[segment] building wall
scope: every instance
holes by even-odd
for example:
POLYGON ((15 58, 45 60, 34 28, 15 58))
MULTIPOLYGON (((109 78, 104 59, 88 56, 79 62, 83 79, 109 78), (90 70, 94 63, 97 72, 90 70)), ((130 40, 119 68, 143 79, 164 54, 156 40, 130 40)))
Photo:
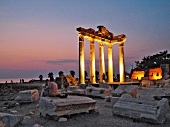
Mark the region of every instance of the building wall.
POLYGON ((132 79, 136 80, 134 79, 141 80, 142 76, 143 78, 145 73, 144 71, 133 71, 131 79, 132 79))
POLYGON ((162 69, 160 68, 152 68, 154 69, 150 69, 149 72, 149 80, 153 80, 162 79, 162 69))

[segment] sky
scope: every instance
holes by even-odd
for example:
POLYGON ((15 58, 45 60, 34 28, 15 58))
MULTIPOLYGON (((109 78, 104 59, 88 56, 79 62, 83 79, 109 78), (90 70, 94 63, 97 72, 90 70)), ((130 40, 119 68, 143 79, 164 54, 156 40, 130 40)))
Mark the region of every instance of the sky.
MULTIPOLYGON (((63 71, 65 75, 69 74, 70 70, 75 70, 77 78, 79 70, 78 62, 79 57, 78 54, 79 49, 78 34, 76 28, 80 27, 97 29, 97 26, 102 25, 106 27, 111 32, 115 34, 113 35, 125 34, 127 38, 124 48, 125 60, 125 68, 128 73, 135 66, 135 61, 139 61, 145 56, 153 55, 166 50, 170 51, 170 44, 169 40, 170 32, 170 0, 0 0, 0 79, 7 78, 38 78, 40 74, 47 78, 49 72, 53 72, 54 76, 58 76, 58 71, 63 71)), ((118 73, 119 56, 118 43, 112 46, 113 52, 114 74, 118 73)), ((86 64, 85 69, 89 74, 89 62, 90 50, 89 41, 85 39, 85 58, 86 64)), ((99 72, 99 45, 95 41, 96 69, 99 72)), ((105 66, 107 72, 107 47, 105 44, 105 66)))

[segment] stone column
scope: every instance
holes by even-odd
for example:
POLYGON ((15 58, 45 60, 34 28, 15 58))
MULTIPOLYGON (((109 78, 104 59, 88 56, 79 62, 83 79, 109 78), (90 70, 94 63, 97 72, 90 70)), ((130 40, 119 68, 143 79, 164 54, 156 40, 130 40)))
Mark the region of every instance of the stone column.
POLYGON ((85 73, 84 75, 85 71, 85 67, 84 52, 84 36, 83 35, 79 35, 79 83, 81 84, 85 84, 85 73))
POLYGON ((120 78, 120 82, 124 82, 125 78, 125 71, 124 58, 124 43, 121 42, 119 45, 119 68, 120 78))
POLYGON ((90 39, 90 82, 92 83, 96 83, 95 69, 95 52, 94 39, 90 39))
POLYGON ((112 53, 112 45, 108 45, 108 83, 114 82, 113 81, 113 66, 112 53))
POLYGON ((105 75, 105 67, 104 54, 104 44, 101 42, 99 42, 99 54, 100 68, 100 73, 99 71, 100 75, 100 82, 103 82, 103 72, 105 75))

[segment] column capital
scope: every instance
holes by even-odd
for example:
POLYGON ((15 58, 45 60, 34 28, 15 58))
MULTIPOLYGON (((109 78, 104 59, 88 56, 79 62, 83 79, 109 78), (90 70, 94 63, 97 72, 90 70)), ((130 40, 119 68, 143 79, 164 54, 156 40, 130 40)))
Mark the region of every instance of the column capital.
POLYGON ((91 42, 94 42, 94 39, 90 37, 86 38, 91 42))
POLYGON ((82 39, 83 40, 84 39, 84 35, 80 34, 78 34, 78 37, 82 39))
POLYGON ((104 46, 104 43, 101 41, 99 41, 99 46, 104 46))
POLYGON ((124 43, 120 43, 119 46, 124 47, 124 43))
POLYGON ((112 48, 112 45, 114 44, 107 44, 108 48, 112 48))

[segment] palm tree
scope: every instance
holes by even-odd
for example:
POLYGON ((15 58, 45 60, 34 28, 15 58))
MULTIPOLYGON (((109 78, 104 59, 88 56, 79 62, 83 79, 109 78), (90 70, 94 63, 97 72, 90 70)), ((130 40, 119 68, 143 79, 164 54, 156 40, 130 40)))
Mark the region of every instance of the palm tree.
POLYGON ((43 79, 43 76, 41 75, 39 75, 40 81, 44 80, 43 79))
POLYGON ((54 80, 53 75, 53 73, 51 71, 48 75, 48 76, 50 79, 50 81, 53 81, 54 80))
POLYGON ((75 71, 71 70, 70 73, 72 76, 73 78, 75 74, 75 71))
POLYGON ((63 71, 59 71, 58 75, 59 73, 59 77, 60 77, 65 74, 64 73, 63 71))

